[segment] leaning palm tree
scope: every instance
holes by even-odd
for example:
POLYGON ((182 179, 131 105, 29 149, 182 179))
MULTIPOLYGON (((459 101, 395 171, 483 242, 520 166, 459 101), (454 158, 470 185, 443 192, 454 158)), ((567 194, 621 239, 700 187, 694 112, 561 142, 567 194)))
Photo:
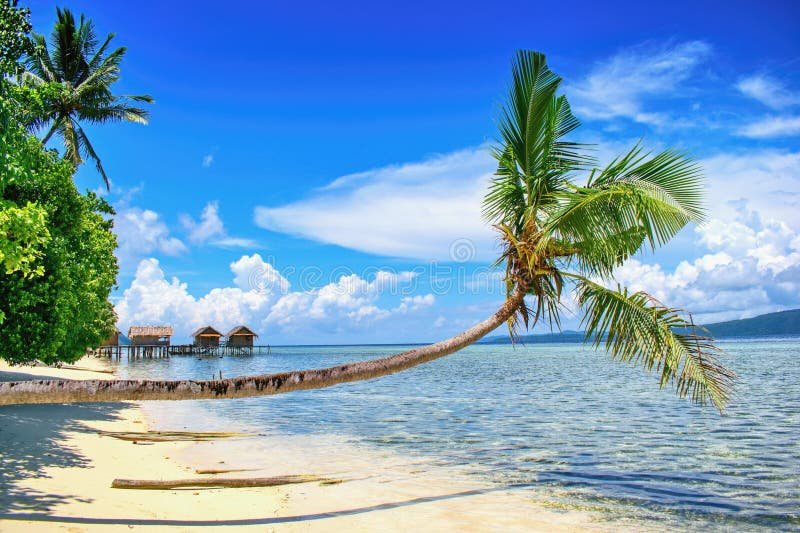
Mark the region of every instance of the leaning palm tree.
POLYGON ((109 122, 126 121, 146 124, 148 112, 134 103, 153 103, 150 95, 114 95, 110 87, 119 79, 121 62, 126 52, 126 47, 121 47, 106 53, 115 34, 109 34, 101 44, 96 37, 93 23, 82 15, 77 23, 72 13, 68 10, 57 9, 57 21, 52 32, 49 45, 45 36, 34 33, 30 39, 33 52, 26 58, 26 69, 21 78, 23 82, 38 86, 47 83, 61 85, 57 96, 48 100, 44 113, 35 120, 33 126, 47 129, 42 141, 45 146, 55 133, 63 140, 66 158, 77 168, 86 157, 93 160, 108 189, 110 183, 101 161, 80 123, 104 124, 109 122))
POLYGON ((475 342, 504 323, 514 332, 544 320, 558 327, 565 291, 574 291, 588 339, 597 347, 604 346, 614 358, 658 371, 661 387, 674 384, 679 394, 702 404, 709 402, 721 410, 729 398, 735 375, 718 363, 718 351, 708 337, 698 334, 692 320, 642 292, 631 292, 613 284, 613 270, 636 253, 663 245, 688 223, 702 221, 700 169, 686 157, 671 150, 650 156, 637 147, 599 169, 582 146, 566 139, 578 126, 565 97, 557 94, 561 79, 549 69, 542 54, 520 51, 513 66, 513 82, 500 121, 500 141, 493 153, 499 164, 484 203, 484 217, 498 228, 503 249, 499 262, 505 265, 507 298, 494 315, 453 338, 379 359, 345 364, 329 368, 208 381, 53 381, 0 384, 0 404, 165 399, 231 398, 275 394, 385 376, 447 355, 475 342))

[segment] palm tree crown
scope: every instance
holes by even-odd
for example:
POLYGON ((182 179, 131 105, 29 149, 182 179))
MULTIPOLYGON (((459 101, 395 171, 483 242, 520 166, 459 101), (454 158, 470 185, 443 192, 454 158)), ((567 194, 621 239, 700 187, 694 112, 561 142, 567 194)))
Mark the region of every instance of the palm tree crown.
POLYGON ((699 167, 683 154, 669 150, 651 156, 638 145, 600 169, 585 147, 566 139, 579 125, 565 96, 556 94, 562 79, 548 68, 544 54, 520 50, 513 65, 513 77, 509 98, 500 115, 500 141, 493 153, 499 165, 484 201, 483 215, 500 230, 504 251, 498 263, 505 263, 508 294, 521 290, 534 297, 533 309, 523 302, 508 322, 513 335, 517 325, 533 326, 540 318, 558 326, 565 285, 574 290, 588 338, 597 346, 604 344, 613 357, 659 371, 661 387, 674 382, 679 394, 702 404, 709 400, 721 409, 729 398, 735 375, 718 363, 718 350, 707 337, 697 333, 691 318, 663 305, 645 292, 630 292, 622 287, 611 288, 614 269, 639 251, 663 245, 690 222, 703 222, 702 179, 699 167))
POLYGON ((96 124, 118 121, 146 123, 148 112, 134 104, 139 103, 153 103, 150 95, 114 95, 110 87, 119 79, 121 62, 127 48, 121 47, 106 53, 115 34, 109 34, 102 43, 96 37, 93 23, 82 15, 78 22, 69 10, 57 9, 57 21, 53 29, 49 43, 43 35, 33 33, 31 39, 34 50, 26 61, 26 71, 22 76, 22 80, 33 85, 57 84, 61 86, 58 96, 48 103, 45 113, 35 122, 34 127, 49 127, 42 141, 45 145, 56 132, 64 141, 65 157, 77 167, 86 157, 93 160, 107 187, 110 183, 101 161, 81 125, 81 121, 96 124))

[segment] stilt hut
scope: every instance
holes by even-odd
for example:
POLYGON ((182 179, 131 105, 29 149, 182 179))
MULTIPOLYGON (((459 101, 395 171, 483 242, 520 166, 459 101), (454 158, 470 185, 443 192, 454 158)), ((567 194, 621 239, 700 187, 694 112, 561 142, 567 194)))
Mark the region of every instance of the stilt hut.
POLYGON ((115 329, 113 333, 100 344, 101 347, 110 347, 119 345, 119 337, 121 333, 118 329, 115 329))
POLYGON ((165 346, 169 346, 174 329, 170 326, 131 326, 128 332, 128 336, 132 345, 165 346))
POLYGON ((222 333, 210 326, 206 326, 198 329, 192 335, 195 346, 212 347, 218 347, 220 343, 220 338, 222 337, 222 333))
POLYGON ((241 325, 234 328, 226 334, 228 347, 253 347, 254 343, 254 340, 258 335, 246 326, 241 325))
POLYGON ((110 336, 102 341, 96 349, 89 349, 88 352, 99 356, 116 357, 120 357, 121 351, 119 339, 121 332, 116 328, 110 336))

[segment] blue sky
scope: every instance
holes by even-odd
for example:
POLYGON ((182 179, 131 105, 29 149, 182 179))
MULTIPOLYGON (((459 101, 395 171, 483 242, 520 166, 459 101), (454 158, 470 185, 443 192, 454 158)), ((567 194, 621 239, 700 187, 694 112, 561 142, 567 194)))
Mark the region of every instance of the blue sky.
MULTIPOLYGON (((341 343, 426 341, 452 334, 489 314, 503 298, 498 274, 486 271, 495 253, 493 235, 480 220, 478 204, 493 166, 486 148, 496 137, 496 118, 509 78, 509 65, 516 48, 545 51, 552 68, 565 78, 564 89, 583 125, 576 138, 597 144, 598 156, 605 160, 641 139, 650 147, 678 146, 703 163, 709 182, 709 224, 685 229, 673 245, 629 262, 619 272, 619 281, 695 312, 700 320, 729 319, 800 306, 800 26, 800 5, 795 2, 673 2, 657 7, 638 2, 469 3, 357 3, 135 2, 72 2, 65 5, 94 19, 99 34, 115 31, 117 44, 129 47, 117 92, 154 95, 149 126, 125 124, 88 129, 113 183, 109 200, 116 206, 122 273, 114 296, 123 330, 133 323, 171 323, 181 337, 206 322, 225 328, 245 321, 271 343, 341 343)), ((58 2, 28 1, 36 31, 49 32, 58 2)), ((77 175, 81 188, 97 189, 100 177, 87 164, 77 175)), ((565 327, 577 327, 577 317, 565 316, 565 327)))

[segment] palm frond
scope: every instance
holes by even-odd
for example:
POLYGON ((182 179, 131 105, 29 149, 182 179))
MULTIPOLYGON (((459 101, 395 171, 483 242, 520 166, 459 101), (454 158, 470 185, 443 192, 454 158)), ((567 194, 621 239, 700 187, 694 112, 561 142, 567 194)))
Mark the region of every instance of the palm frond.
POLYGON ((600 187, 623 181, 638 181, 651 184, 673 203, 689 214, 693 221, 702 222, 704 218, 703 201, 703 177, 699 165, 683 153, 673 150, 665 150, 651 157, 649 153, 644 153, 641 145, 637 144, 625 155, 616 159, 599 172, 595 172, 590 180, 589 187, 600 187))
POLYGON ((47 143, 54 133, 62 130, 62 119, 58 116, 53 122, 51 126, 47 132, 44 136, 41 141, 43 146, 47 144, 47 143))
POLYGON ((556 97, 562 79, 550 69, 543 54, 530 51, 519 51, 512 69, 512 84, 507 105, 503 108, 499 127, 504 144, 511 147, 524 174, 531 182, 529 186, 535 195, 537 188, 546 193, 550 184, 549 171, 554 168, 569 167, 579 155, 562 146, 560 151, 552 152, 553 144, 578 127, 579 123, 572 113, 565 97, 556 97))
POLYGON ((22 85, 33 86, 38 86, 42 85, 46 82, 40 76, 29 70, 27 70, 20 73, 18 80, 22 85))
POLYGON ((614 269, 620 266, 628 259, 640 251, 646 240, 646 235, 642 227, 633 227, 614 233, 599 232, 593 237, 585 240, 568 242, 555 239, 549 241, 545 253, 570 265, 574 260, 580 272, 587 276, 605 278, 610 277, 614 269))
POLYGON ((30 80, 35 82, 39 79, 45 82, 60 82, 62 80, 52 60, 46 39, 43 35, 32 33, 30 39, 31 41, 32 55, 26 57, 25 62, 25 66, 28 73, 36 76, 30 80))
POLYGON ((523 219, 527 204, 526 196, 526 187, 511 146, 507 146, 504 150, 493 148, 493 154, 498 163, 497 169, 483 202, 482 213, 487 222, 495 224, 504 224, 520 231, 523 225, 523 219))
POLYGON ((122 98, 137 102, 151 103, 155 102, 154 98, 150 95, 123 95, 119 98, 122 98))
POLYGON ((84 154, 94 161, 97 170, 101 175, 108 191, 110 189, 110 181, 103 167, 101 160, 95 151, 92 145, 84 131, 79 125, 77 128, 77 136, 80 141, 80 146, 84 154))
POLYGON ((699 334, 692 320, 684 318, 680 311, 666 307, 644 292, 631 293, 620 287, 615 291, 584 278, 576 277, 578 301, 585 313, 582 324, 585 328, 587 337, 598 348, 602 343, 613 358, 659 372, 661 388, 673 383, 680 397, 690 397, 695 403, 702 404, 710 402, 722 412, 730 398, 736 376, 719 362, 720 351, 709 337, 699 334))
POLYGON ((117 121, 125 121, 143 124, 147 124, 148 120, 149 112, 142 108, 131 106, 124 102, 118 102, 114 104, 83 108, 79 112, 80 119, 85 119, 93 123, 101 123, 117 121))
POLYGON ((564 137, 579 127, 579 121, 572 113, 566 97, 555 95, 562 79, 548 68, 544 54, 530 51, 519 51, 512 66, 512 81, 506 105, 502 108, 499 123, 502 144, 493 150, 498 166, 483 207, 484 217, 491 222, 508 224, 521 231, 525 224, 535 219, 542 204, 549 202, 548 196, 561 188, 568 173, 594 162, 583 154, 581 144, 565 141, 564 137))
POLYGON ((106 50, 115 36, 115 33, 109 33, 106 38, 102 45, 95 51, 93 56, 88 62, 88 71, 93 72, 102 62, 105 56, 104 55, 106 50))
POLYGON ((605 274, 638 251, 646 240, 653 249, 666 243, 690 222, 703 221, 702 198, 702 177, 696 164, 685 156, 667 151, 649 159, 639 156, 637 148, 591 177, 587 187, 574 186, 554 194, 555 204, 550 208, 542 230, 543 236, 539 246, 545 247, 552 239, 573 244, 577 253, 590 263, 599 258, 597 269, 584 272, 605 274))
POLYGON ((79 82, 75 84, 78 95, 83 90, 90 90, 94 87, 101 87, 106 88, 119 80, 120 72, 120 64, 127 49, 121 46, 106 57, 94 68, 90 70, 88 63, 86 73, 79 82))

